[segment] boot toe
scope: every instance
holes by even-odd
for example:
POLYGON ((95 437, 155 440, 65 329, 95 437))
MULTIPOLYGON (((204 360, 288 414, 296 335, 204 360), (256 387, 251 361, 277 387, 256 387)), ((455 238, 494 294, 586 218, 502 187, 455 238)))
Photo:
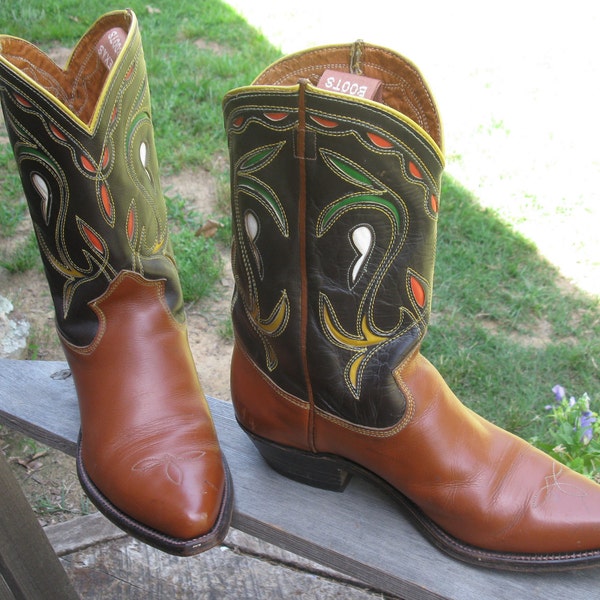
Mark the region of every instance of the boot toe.
POLYGON ((547 552, 566 553, 600 550, 600 487, 590 480, 559 463, 553 462, 551 470, 544 480, 543 484, 532 498, 530 512, 532 525, 537 527, 537 534, 530 537, 543 541, 543 547, 547 552))
POLYGON ((164 434, 145 441, 132 436, 125 445, 104 445, 104 452, 95 452, 87 459, 84 444, 78 459, 78 469, 82 485, 98 508, 119 526, 159 547, 173 543, 175 547, 200 540, 204 544, 209 540, 218 544, 222 531, 226 530, 231 513, 231 486, 226 465, 216 440, 204 433, 185 435, 185 428, 181 428, 177 435, 169 437, 164 434))
POLYGON ((209 451, 194 451, 176 454, 172 453, 149 457, 129 467, 131 471, 130 483, 121 487, 113 496, 115 504, 123 507, 124 512, 153 528, 175 538, 184 539, 191 539, 207 535, 214 527, 218 519, 223 501, 225 482, 225 475, 220 452, 216 448, 209 451))

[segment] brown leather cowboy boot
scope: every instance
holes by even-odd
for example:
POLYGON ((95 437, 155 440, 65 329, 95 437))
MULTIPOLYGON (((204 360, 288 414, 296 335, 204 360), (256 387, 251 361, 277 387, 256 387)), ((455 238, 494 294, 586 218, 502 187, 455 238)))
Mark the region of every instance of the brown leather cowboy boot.
POLYGON ((5 119, 32 218, 55 307, 58 332, 74 378, 81 414, 81 434, 76 461, 81 483, 97 507, 115 523, 142 540, 174 554, 187 555, 205 550, 222 541, 228 529, 232 508, 232 486, 189 348, 180 284, 168 236, 166 212, 155 151, 147 77, 139 29, 133 11, 110 12, 94 24, 77 45, 64 71, 30 43, 8 36, 0 36, 0 93, 5 119))
POLYGON ((461 404, 432 365, 419 353, 430 313, 443 155, 440 121, 432 95, 415 66, 389 49, 359 43, 312 49, 283 58, 264 71, 252 85, 230 91, 223 104, 231 158, 232 215, 234 228, 233 261, 236 288, 232 310, 236 339, 230 380, 237 418, 270 465, 287 476, 315 486, 341 491, 353 473, 376 481, 395 498, 435 544, 453 556, 480 565, 507 569, 564 568, 596 563, 600 558, 600 487, 508 433, 481 418, 461 404))

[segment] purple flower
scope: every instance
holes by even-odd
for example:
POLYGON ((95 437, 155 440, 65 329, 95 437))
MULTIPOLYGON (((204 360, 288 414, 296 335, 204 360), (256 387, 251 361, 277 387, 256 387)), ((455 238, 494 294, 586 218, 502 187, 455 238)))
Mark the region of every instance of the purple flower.
POLYGON ((555 395, 556 402, 560 403, 566 397, 566 393, 564 388, 561 386, 557 384, 552 389, 552 390, 555 395))
POLYGON ((583 432, 581 438, 582 443, 587 444, 590 442, 593 436, 593 430, 592 425, 596 422, 596 418, 591 411, 587 410, 583 411, 579 419, 579 427, 583 432))

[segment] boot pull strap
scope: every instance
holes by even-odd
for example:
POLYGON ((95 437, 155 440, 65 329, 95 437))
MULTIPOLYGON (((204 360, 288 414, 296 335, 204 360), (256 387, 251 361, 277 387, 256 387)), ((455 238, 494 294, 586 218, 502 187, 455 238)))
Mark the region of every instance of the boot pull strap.
POLYGON ((364 41, 359 39, 353 43, 351 47, 350 64, 350 72, 357 75, 363 75, 363 71, 361 66, 361 62, 364 48, 364 41))

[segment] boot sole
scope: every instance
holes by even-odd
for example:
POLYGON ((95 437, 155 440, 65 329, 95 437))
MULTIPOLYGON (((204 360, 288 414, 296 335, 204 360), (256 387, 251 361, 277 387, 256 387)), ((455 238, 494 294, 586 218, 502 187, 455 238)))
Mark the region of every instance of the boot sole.
POLYGON ((76 463, 78 476, 81 486, 98 510, 115 525, 137 539, 164 552, 181 557, 192 556, 208 550, 222 543, 228 532, 232 518, 233 506, 233 485, 229 468, 224 455, 222 458, 225 475, 225 485, 223 498, 218 517, 212 530, 202 536, 190 539, 181 539, 166 535, 137 521, 121 511, 109 501, 95 485, 86 473, 81 456, 81 444, 79 440, 77 450, 76 463))
POLYGON ((377 475, 355 463, 335 455, 313 453, 281 445, 258 436, 247 430, 240 424, 243 431, 247 434, 269 466, 282 475, 301 483, 327 490, 342 492, 354 475, 367 480, 381 489, 406 511, 419 530, 434 546, 456 559, 479 566, 506 571, 560 571, 578 569, 595 566, 600 562, 600 550, 568 553, 523 554, 485 550, 465 543, 447 533, 421 511, 417 505, 377 475))

